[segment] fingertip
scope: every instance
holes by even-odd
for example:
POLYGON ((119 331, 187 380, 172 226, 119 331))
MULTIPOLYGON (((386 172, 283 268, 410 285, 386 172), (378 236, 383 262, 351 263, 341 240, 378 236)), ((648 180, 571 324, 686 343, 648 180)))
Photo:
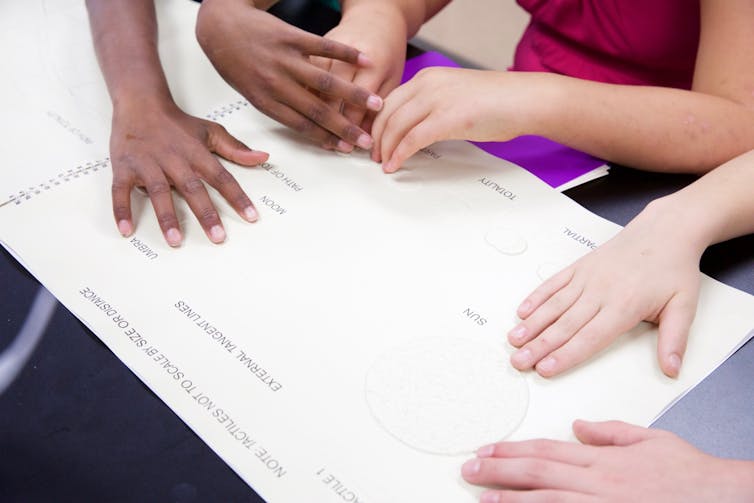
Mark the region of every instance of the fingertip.
POLYGON ((358 137, 357 141, 357 145, 361 148, 365 150, 371 150, 374 144, 372 137, 365 133, 363 133, 358 137))
POLYGON ((540 376, 545 377, 552 377, 558 373, 557 364, 557 360, 552 356, 548 356, 541 360, 535 365, 535 369, 540 376))
POLYGON ((680 355, 676 353, 671 353, 665 357, 664 361, 663 370, 665 374, 669 377, 673 378, 677 378, 680 372, 682 361, 680 355))
POLYGON ((209 239, 215 244, 219 244, 223 243, 226 239, 227 235, 224 229, 221 225, 217 224, 212 226, 209 230, 208 235, 209 239))
POLYGON ((472 478, 479 474, 481 470, 481 461, 478 459, 471 459, 464 463, 461 468, 461 472, 464 478, 472 478))
POLYGON ((508 339, 511 344, 517 347, 523 344, 525 339, 526 331, 526 327, 520 324, 509 331, 508 335, 508 339))
POLYGON ((383 163, 382 167, 384 172, 388 174, 395 173, 399 168, 398 164, 395 160, 391 159, 385 163, 383 163))
POLYGON ((259 219, 259 215, 254 206, 247 206, 243 211, 243 215, 244 219, 251 223, 255 222, 259 219))
POLYGON ((182 236, 180 231, 176 228, 169 228, 165 233, 165 238, 167 242, 171 247, 175 248, 181 246, 182 242, 182 236))
POLYGON ((365 54, 360 52, 357 57, 357 64, 362 67, 368 67, 372 65, 373 64, 371 58, 370 58, 365 54))
POLYGON ((383 102, 382 98, 376 95, 371 95, 367 100, 366 104, 368 109, 376 112, 381 110, 383 106, 383 102))
POLYGON ((338 152, 349 154, 353 152, 354 148, 354 146, 347 142, 343 140, 338 140, 338 141, 335 148, 338 152))
POLYGON ((238 163, 247 166, 255 166, 261 164, 265 162, 269 159, 269 153, 261 151, 255 150, 250 150, 245 152, 241 151, 237 157, 238 163))
POLYGON ((526 318, 529 315, 532 308, 532 304, 530 300, 526 299, 521 304, 517 309, 517 316, 522 319, 526 318))
POLYGON ((526 370, 532 367, 532 354, 531 349, 525 348, 518 350, 512 354, 510 359, 512 366, 518 370, 526 370))
POLYGON ((118 229, 120 233, 123 237, 129 237, 133 232, 133 225, 129 220, 123 219, 117 223, 118 229))

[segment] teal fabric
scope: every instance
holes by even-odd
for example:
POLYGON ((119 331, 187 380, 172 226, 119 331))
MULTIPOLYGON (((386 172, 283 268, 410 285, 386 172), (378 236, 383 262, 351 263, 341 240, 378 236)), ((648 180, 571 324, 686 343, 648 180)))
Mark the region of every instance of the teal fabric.
POLYGON ((339 0, 319 0, 320 3, 329 7, 339 12, 340 12, 340 4, 339 0))

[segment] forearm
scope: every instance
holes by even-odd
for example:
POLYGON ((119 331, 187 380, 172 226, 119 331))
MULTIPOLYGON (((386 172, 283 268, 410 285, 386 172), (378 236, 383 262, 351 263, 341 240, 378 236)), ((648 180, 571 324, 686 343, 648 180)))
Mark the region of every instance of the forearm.
POLYGON ((754 232, 754 200, 751 196, 751 187, 754 187, 754 150, 729 161, 700 178, 680 191, 652 202, 628 226, 637 225, 651 226, 658 229, 657 235, 691 249, 700 255, 710 245, 754 232))
POLYGON ((708 245, 723 241, 754 232, 754 200, 751 196, 751 189, 754 185, 754 151, 750 151, 729 161, 705 175, 685 188, 665 198, 676 208, 678 215, 682 214, 686 225, 698 227, 708 245))
POLYGON ((534 134, 543 136, 610 161, 645 170, 671 172, 703 173, 754 147, 754 109, 730 99, 703 93, 669 88, 605 84, 546 73, 522 73, 509 76, 523 80, 517 88, 521 94, 522 134, 534 134))
POLYGON ((406 38, 409 39, 417 33, 425 21, 429 19, 442 9, 451 0, 341 0, 344 19, 353 14, 357 15, 358 11, 367 6, 377 10, 384 9, 397 10, 405 22, 406 38))
POLYGON ((151 102, 172 102, 167 82, 160 63, 157 47, 157 23, 153 0, 86 0, 95 49, 108 89, 114 108, 132 103, 151 102))

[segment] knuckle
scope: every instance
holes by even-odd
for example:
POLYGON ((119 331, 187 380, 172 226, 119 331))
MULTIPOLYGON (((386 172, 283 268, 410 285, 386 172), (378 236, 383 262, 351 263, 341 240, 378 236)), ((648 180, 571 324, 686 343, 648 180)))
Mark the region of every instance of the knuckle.
POLYGON ((338 44, 331 40, 326 38, 321 38, 320 49, 323 55, 324 56, 329 57, 335 55, 337 52, 338 44))
POLYGON ((316 126, 314 122, 306 118, 302 118, 294 123, 293 128, 298 132, 305 135, 308 135, 314 131, 316 126))
POLYGON ((130 192, 131 187, 131 183, 124 179, 114 179, 111 186, 111 191, 114 196, 119 196, 126 192, 130 192))
POLYGON ((542 460, 528 458, 523 460, 522 461, 522 472, 529 483, 536 484, 543 479, 543 473, 547 473, 547 466, 542 460))
POLYGON ((320 123, 324 120, 328 113, 327 107, 323 104, 318 103, 310 106, 307 113, 307 117, 315 123, 320 123))
POLYGON ((251 205, 251 200, 242 192, 237 195, 237 196, 233 198, 233 203, 234 203, 236 207, 245 208, 251 205))
POLYGON ((332 93, 335 86, 335 80, 332 74, 327 72, 322 72, 317 76, 316 83, 317 89, 322 92, 328 94, 332 93))
POLYGON ((222 186, 235 185, 236 181, 230 172, 224 168, 220 167, 215 174, 213 178, 214 181, 217 186, 222 186))
POLYGON ((348 140, 352 143, 356 143, 356 142, 361 134, 361 130, 356 126, 350 123, 343 128, 341 137, 348 140))
POLYGON ((214 224, 219 221, 219 217, 217 212, 212 206, 201 209, 197 216, 200 222, 205 226, 214 224))
POLYGON ((150 196, 159 196, 169 194, 171 189, 169 183, 165 180, 161 180, 159 181, 155 181, 147 184, 147 191, 150 196))
POLYGON ((183 181, 182 186, 183 192, 187 195, 192 195, 203 192, 204 187, 202 181, 196 177, 190 177, 183 181))
POLYGON ((351 102, 359 104, 365 104, 370 96, 370 93, 363 89, 355 86, 351 93, 351 102))
POLYGON ((113 206, 113 212, 117 219, 128 217, 129 213, 129 207, 124 204, 117 204, 113 206))
POLYGON ((158 223, 162 229, 176 228, 178 226, 178 222, 177 218, 174 213, 163 212, 157 216, 158 223))

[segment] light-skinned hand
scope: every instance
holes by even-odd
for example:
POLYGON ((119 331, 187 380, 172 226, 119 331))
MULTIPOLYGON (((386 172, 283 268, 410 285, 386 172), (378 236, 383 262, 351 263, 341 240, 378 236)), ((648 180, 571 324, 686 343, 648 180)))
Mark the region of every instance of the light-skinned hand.
POLYGON ((659 365, 665 374, 674 378, 679 373, 688 335, 696 310, 700 284, 699 260, 706 244, 690 236, 686 226, 679 225, 672 212, 663 210, 667 202, 659 200, 650 205, 613 238, 546 281, 522 302, 516 314, 523 320, 508 333, 508 341, 519 349, 510 357, 513 366, 521 370, 533 368, 544 377, 554 376, 577 365, 603 349, 622 334, 644 321, 659 324, 658 353, 659 365))
POLYGON ((754 501, 754 463, 715 458, 700 451, 670 432, 644 428, 617 421, 597 423, 575 421, 572 428, 581 444, 548 440, 535 440, 516 442, 503 442, 479 448, 476 458, 465 463, 461 470, 463 478, 470 483, 490 488, 481 495, 480 503, 523 503, 556 502, 571 503, 594 502, 642 502, 685 503, 714 501, 718 503, 754 501))
POLYGON ((520 135, 524 130, 524 121, 533 120, 537 107, 524 111, 518 98, 528 92, 527 83, 534 76, 515 72, 498 72, 450 68, 434 67, 422 70, 413 79, 394 90, 386 99, 383 109, 377 116, 372 132, 376 142, 371 157, 377 162, 382 162, 384 172, 391 173, 397 171, 408 158, 422 148, 440 140, 459 139, 482 141, 505 141, 520 135))

